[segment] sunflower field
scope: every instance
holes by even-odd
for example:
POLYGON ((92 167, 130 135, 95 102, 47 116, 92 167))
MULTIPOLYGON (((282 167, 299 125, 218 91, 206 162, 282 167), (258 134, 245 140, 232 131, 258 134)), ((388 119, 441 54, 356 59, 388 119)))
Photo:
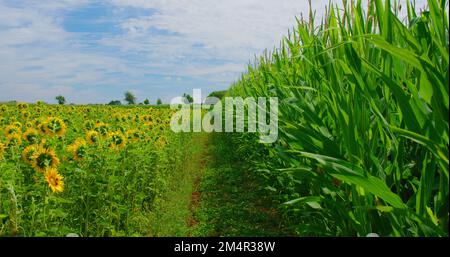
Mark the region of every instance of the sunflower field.
POLYGON ((0 106, 0 236, 64 236, 71 233, 83 236, 135 236, 147 234, 146 225, 155 200, 166 187, 168 173, 182 165, 183 157, 182 146, 189 135, 172 133, 169 126, 172 110, 146 107, 62 106, 48 105, 40 102, 32 105, 24 103, 0 106))

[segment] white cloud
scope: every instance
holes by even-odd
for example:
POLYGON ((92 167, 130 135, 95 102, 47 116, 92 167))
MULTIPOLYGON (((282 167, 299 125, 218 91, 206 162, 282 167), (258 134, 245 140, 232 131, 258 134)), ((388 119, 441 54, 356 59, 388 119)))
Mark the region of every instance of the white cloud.
MULTIPOLYGON (((164 97, 187 89, 180 86, 184 83, 188 87, 207 87, 214 84, 216 90, 225 88, 239 77, 240 73, 245 71, 247 63, 266 49, 273 49, 295 24, 295 17, 303 13, 307 17, 308 7, 308 0, 129 0, 61 0, 57 1, 43 0, 0 1, 0 96, 0 101, 19 97, 32 101, 39 99, 48 101, 57 93, 73 94, 74 102, 104 101, 111 92, 99 91, 94 86, 101 86, 104 91, 107 85, 118 91, 122 92, 121 86, 128 86, 143 94, 147 91, 157 90, 156 94, 164 97), (132 17, 117 21, 123 33, 97 34, 97 38, 87 42, 83 33, 70 33, 63 29, 64 12, 94 3, 110 4, 115 8, 130 7, 153 10, 152 15, 132 17), (147 74, 156 74, 163 79, 156 82, 148 78, 147 74), (98 51, 100 47, 107 49, 117 49, 113 52, 98 51), (96 51, 88 48, 88 43, 97 45, 96 51), (137 88, 138 85, 148 85, 147 89, 137 88), (177 89, 167 89, 174 82, 177 89)), ((313 0, 313 6, 319 18, 329 0, 313 0)), ((419 6, 423 6, 424 0, 419 0, 419 6)))

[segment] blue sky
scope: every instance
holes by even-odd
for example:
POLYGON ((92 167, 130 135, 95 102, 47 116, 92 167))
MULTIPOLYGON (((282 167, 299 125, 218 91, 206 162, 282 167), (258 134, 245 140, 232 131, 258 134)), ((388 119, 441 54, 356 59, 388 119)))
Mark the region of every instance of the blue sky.
MULTIPOLYGON (((295 17, 308 11, 306 0, 129 0, 24 0, 20 1, 0 0, 0 101, 14 100, 32 102, 39 100, 54 103, 54 96, 63 94, 70 103, 106 103, 112 100, 122 100, 124 91, 130 90, 136 94, 140 102, 147 98, 154 102, 159 98, 166 102, 172 98, 187 93, 192 93, 192 88, 200 88, 205 95, 212 91, 225 89, 244 72, 248 63, 267 48, 272 49, 295 23, 295 17)), ((319 18, 329 0, 313 0, 313 6, 319 18)), ((423 5, 424 0, 416 2, 423 5)))

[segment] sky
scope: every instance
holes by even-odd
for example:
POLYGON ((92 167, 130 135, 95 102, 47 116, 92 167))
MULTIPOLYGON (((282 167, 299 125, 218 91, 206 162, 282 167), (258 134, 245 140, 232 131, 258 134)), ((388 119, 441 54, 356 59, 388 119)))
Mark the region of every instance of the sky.
MULTIPOLYGON (((184 93, 192 94, 194 88, 201 89, 204 96, 213 91, 226 89, 238 79, 249 63, 266 49, 272 50, 295 24, 295 16, 308 16, 308 0, 90 0, 0 0, 0 102, 12 100, 28 102, 44 101, 50 103, 56 103, 54 97, 60 94, 66 97, 68 103, 84 104, 91 103, 107 103, 112 100, 123 100, 123 93, 128 90, 134 93, 140 102, 147 98, 154 104, 159 97, 165 102, 184 93)), ((312 4, 318 18, 323 14, 328 0, 313 0, 312 4)), ((419 5, 426 0, 418 0, 419 5)))

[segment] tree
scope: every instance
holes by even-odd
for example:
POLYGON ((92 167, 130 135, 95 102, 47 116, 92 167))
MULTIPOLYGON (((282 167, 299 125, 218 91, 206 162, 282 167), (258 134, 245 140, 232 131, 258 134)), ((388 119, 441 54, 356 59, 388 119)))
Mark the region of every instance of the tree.
POLYGON ((193 99, 192 96, 191 96, 188 94, 184 93, 183 96, 187 101, 187 103, 193 103, 193 99))
POLYGON ((162 104, 162 100, 158 98, 157 101, 157 105, 161 105, 162 104))
POLYGON ((128 102, 129 105, 131 105, 135 104, 136 100, 136 98, 134 94, 129 91, 128 91, 126 92, 125 93, 125 99, 123 99, 127 102, 128 102))
POLYGON ((149 99, 145 99, 143 103, 146 105, 149 105, 150 103, 149 99))
POLYGON ((60 95, 56 96, 55 98, 58 102, 58 104, 63 105, 65 104, 66 100, 64 96, 60 95))
POLYGON ((114 100, 108 103, 110 104, 107 105, 122 105, 121 101, 117 100, 114 100))
POLYGON ((223 99, 225 96, 227 92, 228 91, 215 91, 211 93, 210 93, 208 97, 216 97, 220 99, 223 99))

